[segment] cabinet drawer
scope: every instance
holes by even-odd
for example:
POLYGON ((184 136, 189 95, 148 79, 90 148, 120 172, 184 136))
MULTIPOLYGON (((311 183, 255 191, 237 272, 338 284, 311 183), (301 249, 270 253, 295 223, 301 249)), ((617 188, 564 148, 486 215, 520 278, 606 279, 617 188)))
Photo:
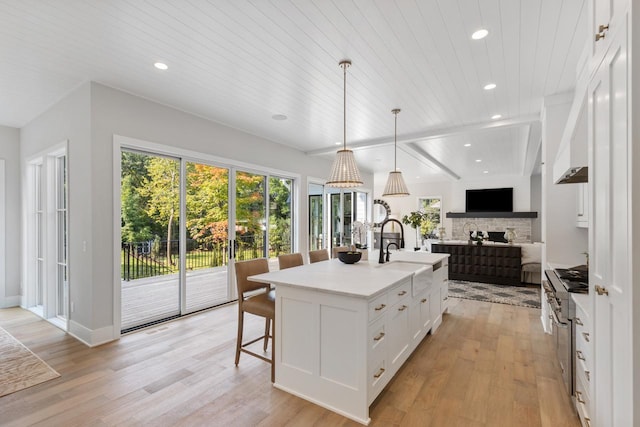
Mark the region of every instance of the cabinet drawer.
POLYGON ((370 404, 377 396, 388 382, 390 373, 388 371, 387 362, 385 358, 380 358, 378 359, 370 359, 371 361, 367 374, 367 387, 368 403, 370 404))
POLYGON ((377 358, 378 355, 384 355, 386 346, 387 337, 387 333, 385 320, 384 316, 370 325, 368 329, 368 351, 371 358, 377 358))
POLYGON ((368 309, 368 318, 369 322, 373 321, 382 315, 387 311, 389 305, 388 298, 388 294, 384 293, 376 298, 369 302, 368 309))
POLYGON ((576 387, 574 399, 576 408, 581 420, 583 426, 590 426, 590 419, 591 409, 590 396, 588 391, 588 387, 584 383, 583 377, 577 374, 576 381, 576 387))
POLYGON ((393 305, 405 298, 409 297, 411 292, 411 280, 409 280, 397 286, 393 289, 388 292, 388 301, 389 305, 393 305))

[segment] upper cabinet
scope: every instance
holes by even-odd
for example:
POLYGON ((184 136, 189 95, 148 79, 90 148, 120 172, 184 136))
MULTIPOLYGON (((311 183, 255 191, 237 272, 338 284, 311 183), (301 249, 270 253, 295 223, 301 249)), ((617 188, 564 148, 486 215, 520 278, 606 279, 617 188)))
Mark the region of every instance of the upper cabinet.
POLYGON ((592 0, 590 3, 589 17, 588 17, 590 33, 589 32, 592 59, 590 68, 595 69, 602 60, 610 44, 611 38, 611 30, 621 25, 621 21, 629 5, 629 0, 592 0))

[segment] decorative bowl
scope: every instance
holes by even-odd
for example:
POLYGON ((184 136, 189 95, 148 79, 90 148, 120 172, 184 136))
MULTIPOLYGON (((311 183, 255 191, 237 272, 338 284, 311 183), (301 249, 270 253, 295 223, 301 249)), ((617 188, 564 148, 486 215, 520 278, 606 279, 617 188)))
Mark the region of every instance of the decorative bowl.
POLYGON ((338 259, 342 262, 346 264, 352 264, 356 263, 361 259, 362 255, 362 253, 357 251, 341 251, 336 255, 338 255, 338 259))

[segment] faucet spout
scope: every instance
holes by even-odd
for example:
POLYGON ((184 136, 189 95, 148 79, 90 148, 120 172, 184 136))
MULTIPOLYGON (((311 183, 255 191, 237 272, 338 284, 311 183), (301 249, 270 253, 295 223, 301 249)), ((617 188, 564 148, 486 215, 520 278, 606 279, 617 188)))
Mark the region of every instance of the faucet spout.
POLYGON ((397 242, 389 242, 386 247, 386 253, 385 262, 389 262, 390 258, 390 252, 389 248, 392 244, 393 245, 398 249, 399 249, 399 246, 397 242))
POLYGON ((399 220, 392 218, 385 220, 382 224, 380 230, 380 246, 379 261, 378 259, 379 264, 385 263, 385 249, 383 246, 383 234, 385 226, 388 222, 394 222, 399 224, 401 232, 401 238, 399 248, 397 242, 391 242, 387 245, 386 249, 387 253, 386 261, 389 261, 389 246, 394 243, 399 250, 405 247, 404 236, 404 231, 403 224, 399 220))

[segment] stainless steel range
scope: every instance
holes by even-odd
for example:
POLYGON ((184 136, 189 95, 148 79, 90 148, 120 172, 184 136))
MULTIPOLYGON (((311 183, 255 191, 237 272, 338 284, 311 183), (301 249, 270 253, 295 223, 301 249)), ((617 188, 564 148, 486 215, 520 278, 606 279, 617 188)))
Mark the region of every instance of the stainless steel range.
POLYGON ((556 350, 556 354, 562 370, 563 379, 568 392, 572 396, 575 388, 575 369, 573 356, 575 345, 575 326, 573 322, 575 315, 575 304, 570 295, 572 292, 581 293, 588 293, 588 268, 584 266, 578 266, 570 269, 564 269, 544 270, 547 280, 543 280, 543 285, 546 297, 551 309, 550 318, 552 322, 552 332, 556 350))

